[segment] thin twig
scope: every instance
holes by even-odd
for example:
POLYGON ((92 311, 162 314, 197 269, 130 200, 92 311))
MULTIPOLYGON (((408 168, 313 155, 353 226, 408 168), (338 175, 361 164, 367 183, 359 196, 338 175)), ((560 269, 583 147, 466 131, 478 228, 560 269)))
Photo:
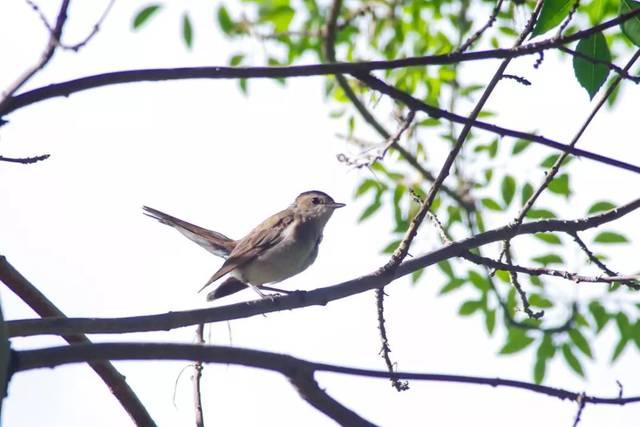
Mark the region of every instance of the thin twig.
POLYGON ((583 392, 577 396, 576 401, 578 404, 578 409, 574 419, 573 427, 577 427, 581 419, 582 414, 586 404, 586 394, 583 392))
POLYGON ((45 155, 40 155, 32 157, 20 158, 11 158, 3 156, 0 156, 0 161, 2 161, 12 163, 27 164, 31 164, 48 159, 50 156, 50 154, 43 154, 45 155))
MULTIPOLYGON (((565 160, 569 155, 571 151, 567 150, 561 155, 556 160, 553 165, 546 173, 543 181, 528 199, 512 223, 513 228, 518 228, 522 223, 527 213, 533 206, 539 197, 552 181, 565 160)), ((622 79, 619 75, 613 81, 596 104, 587 118, 572 139, 568 147, 573 149, 595 116, 599 111, 609 97, 614 91, 622 79)), ((639 48, 625 66, 623 71, 628 72, 631 67, 640 57, 640 50, 639 48)), ((500 261, 506 253, 507 243, 506 240, 498 260, 500 261)))
POLYGON ((634 289, 640 289, 640 284, 636 282, 640 279, 639 275, 620 276, 616 275, 610 276, 587 276, 567 271, 545 268, 524 267, 520 265, 503 263, 490 258, 469 253, 464 256, 464 258, 476 264, 486 266, 494 269, 506 271, 512 271, 527 274, 533 276, 539 276, 543 275, 563 278, 578 283, 582 282, 595 283, 611 283, 618 282, 634 289))
MULTIPOLYGON (((384 289, 376 289, 376 301, 378 325, 382 345, 381 346, 380 354, 384 360, 390 374, 393 374, 395 370, 395 363, 392 362, 390 356, 391 349, 388 340, 385 323, 384 310, 384 298, 385 296, 384 289)), ((400 381, 398 378, 391 376, 390 379, 392 386, 399 392, 409 390, 409 385, 407 381, 400 381)))
MULTIPOLYGON (((481 111, 511 60, 512 59, 508 58, 503 60, 472 111, 465 122, 456 143, 448 155, 438 175, 429 190, 425 198, 418 211, 410 223, 408 228, 398 247, 393 253, 388 262, 381 268, 381 272, 387 274, 396 269, 398 265, 402 262, 408 253, 411 244, 417 233, 418 229, 436 197, 440 187, 450 172, 451 168, 463 145, 472 127, 472 123, 476 120, 481 111)), ((518 47, 523 43, 526 37, 531 31, 536 21, 537 16, 542 6, 542 0, 538 1, 529 21, 513 47, 518 47)), ((355 76, 365 81, 367 76, 355 76)))
POLYGON ((482 34, 494 24, 502 6, 504 0, 498 0, 489 18, 485 24, 477 31, 466 40, 456 51, 460 53, 464 52, 472 46, 482 35, 482 34))
POLYGON ((67 12, 70 0, 62 0, 57 16, 55 27, 51 30, 47 44, 38 61, 22 73, 8 88, 4 90, 0 96, 0 115, 1 117, 16 91, 19 89, 38 72, 45 67, 52 57, 58 45, 58 41, 62 34, 63 28, 67 19, 67 12))
MULTIPOLYGON (((115 2, 115 0, 109 0, 108 4, 99 18, 94 25, 92 29, 86 37, 79 42, 72 45, 66 44, 61 41, 59 36, 56 40, 58 47, 64 50, 69 50, 77 52, 87 44, 97 34, 115 2)), ((27 4, 34 10, 49 32, 53 35, 54 30, 48 21, 46 17, 37 4, 30 0, 26 0, 27 4)))
POLYGON ((573 233, 569 233, 574 239, 574 240, 582 250, 587 256, 590 262, 592 262, 606 274, 612 277, 618 276, 618 274, 610 269, 599 259, 595 255, 586 245, 582 239, 579 236, 577 232, 573 233))
POLYGON ((625 69, 620 67, 609 61, 598 59, 593 57, 564 46, 561 46, 557 48, 561 51, 594 64, 602 65, 606 67, 610 70, 616 73, 623 79, 631 81, 635 83, 640 83, 640 77, 633 76, 625 69))
MULTIPOLYGON (((194 365, 193 386, 193 392, 195 416, 195 421, 196 427, 204 427, 204 419, 202 406, 201 387, 201 383, 203 364, 201 360, 197 360, 194 365)), ((204 324, 199 324, 196 329, 196 343, 200 345, 204 345, 204 324)))
MULTIPOLYGON (((384 146, 375 156, 371 156, 365 159, 352 159, 342 153, 338 154, 337 157, 338 161, 342 162, 350 166, 357 168, 370 167, 377 162, 382 161, 391 147, 397 146, 402 135, 409 127, 415 116, 415 111, 411 110, 405 119, 403 119, 397 132, 386 141, 384 146)), ((364 153, 360 155, 362 157, 364 153)))
MULTIPOLYGON (((518 279, 517 272, 513 269, 508 269, 509 274, 511 283, 517 292, 521 300, 523 307, 524 312, 526 313, 529 318, 533 319, 538 320, 544 316, 544 310, 542 310, 535 312, 532 310, 526 293, 523 288, 518 279)), ((510 242, 506 242, 507 245, 505 253, 505 257, 507 265, 511 266, 513 265, 510 247, 510 242)))

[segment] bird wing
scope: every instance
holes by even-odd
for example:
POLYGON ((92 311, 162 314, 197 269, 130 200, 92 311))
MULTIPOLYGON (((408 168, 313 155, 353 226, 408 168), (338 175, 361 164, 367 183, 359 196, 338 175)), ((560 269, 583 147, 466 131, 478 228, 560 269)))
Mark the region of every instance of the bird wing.
POLYGON ((283 231, 293 220, 293 215, 288 211, 283 211, 270 217, 258 226, 246 236, 238 241, 236 246, 231 253, 229 257, 219 269, 200 290, 201 291, 209 285, 221 277, 257 257, 267 249, 279 243, 284 237, 283 231))
POLYGON ((143 205, 143 212, 144 214, 176 229, 182 234, 211 253, 222 258, 227 258, 233 250, 236 245, 236 241, 227 237, 220 233, 200 227, 167 214, 155 209, 143 205))

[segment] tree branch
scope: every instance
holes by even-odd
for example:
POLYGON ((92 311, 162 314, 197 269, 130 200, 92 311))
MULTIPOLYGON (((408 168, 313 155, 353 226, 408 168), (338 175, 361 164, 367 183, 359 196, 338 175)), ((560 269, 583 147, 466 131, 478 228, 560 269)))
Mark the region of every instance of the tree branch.
POLYGON ((63 28, 67 19, 67 12, 70 0, 62 0, 56 19, 56 25, 50 32, 49 38, 46 46, 38 61, 32 66, 23 72, 24 73, 6 89, 0 94, 0 116, 2 116, 8 105, 12 103, 14 93, 19 89, 38 72, 45 67, 54 54, 60 38, 62 34, 63 28))
POLYGON ((176 344, 132 343, 101 343, 97 344, 82 344, 69 347, 57 347, 38 350, 18 351, 16 355, 18 372, 45 367, 52 367, 70 363, 91 362, 106 360, 185 360, 238 365, 264 369, 277 372, 287 377, 297 389, 302 398, 314 407, 341 425, 370 427, 375 426, 332 398, 318 386, 313 377, 315 371, 330 371, 324 365, 311 363, 303 360, 280 354, 231 347, 176 344))
MULTIPOLYGON (((347 367, 329 364, 312 362, 286 355, 262 351, 222 346, 207 346, 183 344, 151 343, 96 343, 32 350, 16 351, 16 372, 42 368, 50 368, 66 364, 88 362, 99 360, 183 360, 193 361, 200 360, 206 363, 230 364, 275 371, 295 380, 298 375, 307 376, 315 372, 326 372, 374 378, 389 378, 394 375, 400 378, 410 380, 485 385, 494 387, 501 386, 525 390, 561 399, 576 401, 582 393, 521 381, 497 378, 425 373, 399 372, 391 373, 384 371, 347 367)), ((604 397, 584 395, 584 402, 591 404, 622 405, 640 402, 640 396, 626 397, 604 397)))
POLYGON ((509 225, 482 233, 448 245, 421 256, 404 261, 393 274, 384 276, 374 273, 363 276, 334 285, 306 292, 300 291, 272 299, 264 299, 204 309, 166 313, 162 314, 121 318, 31 319, 7 321, 9 336, 28 336, 42 334, 95 333, 124 333, 166 330, 204 323, 218 322, 316 305, 325 305, 330 302, 381 287, 399 278, 443 260, 463 255, 470 249, 520 235, 554 231, 572 233, 587 230, 618 219, 640 207, 640 198, 629 203, 601 214, 571 221, 565 220, 541 220, 522 224, 517 230, 509 225))
POLYGON ((528 267, 500 262, 487 257, 480 256, 470 253, 464 255, 464 258, 476 264, 486 266, 495 269, 500 270, 517 272, 535 276, 545 275, 548 276, 560 277, 578 283, 582 282, 599 283, 610 283, 618 282, 636 290, 640 290, 640 284, 637 283, 640 277, 636 275, 624 276, 612 275, 614 276, 586 276, 567 271, 545 268, 538 268, 528 267))
MULTIPOLYGON (((90 363, 91 368, 95 371, 119 402, 137 426, 156 427, 155 423, 132 389, 128 385, 124 376, 118 372, 112 364, 107 361, 95 361, 90 363)), ((40 316, 66 319, 64 313, 60 310, 10 264, 5 257, 0 255, 0 280, 40 316)), ((80 333, 61 334, 62 338, 70 344, 90 344, 91 342, 86 336, 80 333)))
POLYGON ((12 163, 27 164, 31 164, 48 159, 50 156, 50 154, 43 154, 45 155, 40 155, 32 157, 18 158, 12 158, 1 156, 0 157, 0 161, 2 161, 12 163))

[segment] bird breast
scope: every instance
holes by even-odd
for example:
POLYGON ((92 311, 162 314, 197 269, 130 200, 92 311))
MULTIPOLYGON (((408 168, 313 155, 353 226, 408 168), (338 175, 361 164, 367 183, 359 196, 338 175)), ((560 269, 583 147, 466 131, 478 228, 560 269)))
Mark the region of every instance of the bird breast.
POLYGON ((306 224, 297 221, 285 229, 283 238, 280 242, 266 250, 256 258, 239 269, 240 276, 244 281, 254 285, 258 285, 282 281, 301 272, 310 266, 317 257, 319 244, 322 237, 322 229, 319 230, 311 224, 306 224))

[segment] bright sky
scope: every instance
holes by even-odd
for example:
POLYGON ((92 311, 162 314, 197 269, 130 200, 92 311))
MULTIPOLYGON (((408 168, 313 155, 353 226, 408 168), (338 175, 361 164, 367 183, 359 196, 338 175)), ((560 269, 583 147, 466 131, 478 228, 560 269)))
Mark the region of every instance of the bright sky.
MULTIPOLYGON (((196 292, 221 262, 174 231, 140 214, 143 203, 238 238, 267 216, 287 206, 300 191, 320 189, 349 205, 330 219, 317 263, 285 284, 290 289, 307 289, 334 284, 374 270, 386 259, 378 254, 391 237, 387 212, 362 225, 355 222, 365 204, 351 200, 355 186, 367 172, 350 170, 334 159, 346 146, 335 134, 344 130, 342 124, 327 117, 331 107, 322 100, 322 78, 293 79, 285 89, 269 81, 251 81, 249 98, 242 95, 234 81, 190 81, 120 85, 88 91, 30 106, 9 116, 10 123, 0 130, 0 154, 15 157, 51 153, 51 159, 31 166, 0 164, 2 254, 69 316, 112 317, 159 313, 207 306, 196 292)), ((432 267, 416 287, 401 279, 389 287, 386 311, 393 357, 401 370, 503 377, 531 381, 533 349, 509 357, 496 357, 504 336, 488 338, 481 318, 459 318, 456 311, 466 294, 437 298, 443 277, 432 267)), ((412 382, 410 391, 398 394, 386 381, 322 374, 317 380, 334 397, 376 424, 388 425, 571 425, 577 405, 529 392, 473 386, 412 382)), ((179 38, 179 8, 162 12, 138 35, 130 31, 131 16, 146 2, 118 2, 99 35, 81 53, 58 52, 50 65, 29 84, 29 88, 100 72, 138 68, 225 64, 232 48, 212 27, 214 6, 209 2, 186 2, 195 20, 195 49, 187 53, 179 38)), ((211 326, 210 342, 284 353, 306 359, 382 370, 373 292, 318 307, 272 314, 211 326)), ((2 416, 5 426, 129 426, 129 418, 90 368, 78 365, 14 375, 2 416)), ((300 399, 288 382, 277 374, 231 366, 205 366, 203 384, 206 425, 332 425, 328 419, 300 399)), ((520 129, 540 129, 544 135, 564 141, 571 136, 590 109, 586 94, 572 79, 570 64, 548 57, 539 72, 531 69, 532 58, 517 61, 511 72, 524 74, 538 85, 534 91, 505 81, 490 100, 491 108, 500 111, 499 122, 520 129)), ((120 362, 116 364, 159 425, 193 425, 190 372, 181 375, 173 404, 174 383, 187 362, 120 362)), ((544 384, 608 396, 617 395, 616 379, 622 381, 626 395, 640 394, 637 378, 638 349, 630 346, 613 367, 607 363, 618 335, 611 327, 592 343, 598 358, 586 364, 587 380, 575 377, 558 357, 550 365, 544 384)), ((5 87, 38 57, 48 35, 38 18, 22 0, 0 4, 0 37, 4 59, 0 72, 0 86, 5 87)), ((568 218, 579 217, 596 197, 622 202, 637 196, 640 177, 583 160, 574 162, 576 196, 569 204, 557 203, 557 210, 568 218)), ((605 112, 597 117, 579 146, 638 164, 640 160, 635 135, 621 134, 640 107, 638 88, 629 85, 616 116, 605 112)), ((580 426, 637 426, 640 404, 621 407, 587 406, 580 426)), ((73 2, 65 38, 69 43, 84 37, 107 2, 73 2)), ((637 214, 618 223, 637 243, 610 251, 619 270, 636 271, 640 223, 637 214)), ((151 334, 94 336, 95 341, 193 342, 195 327, 151 334)), ((34 313, 8 291, 1 287, 2 306, 6 319, 33 317, 34 313)), ((16 349, 62 344, 61 339, 43 337, 13 340, 16 349)), ((558 282, 558 295, 568 299, 583 291, 566 282, 558 282)), ((425 250, 439 245, 433 233, 425 231, 419 244, 425 250)), ((475 76, 489 74, 496 63, 476 64, 475 76)), ((540 170, 525 164, 519 171, 541 179, 540 170)), ((244 292, 223 302, 254 299, 254 293, 244 292)), ((502 160, 496 168, 511 168, 510 161, 502 160)), ((52 17, 54 2, 43 2, 52 17)), ((598 291, 602 285, 580 285, 598 291)))

